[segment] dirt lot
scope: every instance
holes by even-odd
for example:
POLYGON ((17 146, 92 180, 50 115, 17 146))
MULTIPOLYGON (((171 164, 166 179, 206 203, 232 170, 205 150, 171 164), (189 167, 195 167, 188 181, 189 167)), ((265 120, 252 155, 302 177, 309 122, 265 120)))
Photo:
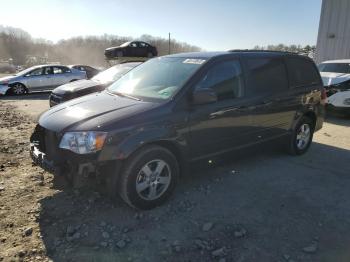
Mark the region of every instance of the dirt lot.
POLYGON ((309 152, 302 157, 292 157, 285 154, 279 149, 257 149, 241 156, 233 155, 229 160, 212 166, 194 167, 190 176, 183 178, 174 195, 166 205, 147 212, 138 212, 128 207, 121 201, 113 204, 103 193, 61 189, 53 185, 53 176, 32 165, 28 151, 28 140, 38 114, 48 106, 47 96, 29 96, 15 101, 9 98, 0 102, 0 261, 220 261, 350 261, 350 119, 330 117, 322 130, 315 135, 314 142, 309 152))

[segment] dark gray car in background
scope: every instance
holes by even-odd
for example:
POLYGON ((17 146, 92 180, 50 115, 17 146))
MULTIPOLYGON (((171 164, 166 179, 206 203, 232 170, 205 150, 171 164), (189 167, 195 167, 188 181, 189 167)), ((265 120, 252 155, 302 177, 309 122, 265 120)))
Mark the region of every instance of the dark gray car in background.
POLYGON ((156 47, 151 45, 151 44, 141 41, 134 41, 130 42, 127 42, 121 45, 120 46, 107 48, 105 51, 105 56, 107 59, 111 59, 123 57, 146 57, 150 58, 158 55, 158 52, 156 47))
POLYGON ((103 71, 96 75, 91 79, 86 79, 65 84, 54 89, 51 94, 49 99, 50 107, 66 101, 92 93, 101 91, 105 89, 109 85, 117 80, 122 76, 135 67, 143 62, 128 62, 126 63, 120 64, 113 66, 107 70, 103 71))

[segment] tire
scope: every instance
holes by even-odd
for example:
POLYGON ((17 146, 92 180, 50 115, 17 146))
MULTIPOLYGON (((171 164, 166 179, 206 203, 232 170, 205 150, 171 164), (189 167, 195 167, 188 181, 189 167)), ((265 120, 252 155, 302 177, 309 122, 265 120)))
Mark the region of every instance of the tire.
POLYGON ((119 57, 123 57, 123 52, 121 51, 117 51, 116 56, 119 57))
POLYGON ((19 83, 14 83, 13 85, 12 83, 10 90, 9 88, 9 93, 13 95, 23 95, 27 93, 27 89, 26 88, 23 84, 19 83))
POLYGON ((122 199, 131 207, 144 210, 151 209, 164 203, 175 189, 179 176, 179 168, 177 160, 171 152, 165 148, 155 145, 147 146, 137 151, 127 160, 122 171, 118 184, 119 193, 122 199))
POLYGON ((309 148, 312 142, 315 124, 313 120, 308 117, 304 116, 298 121, 290 137, 288 145, 288 152, 292 155, 301 155, 305 153, 309 148))

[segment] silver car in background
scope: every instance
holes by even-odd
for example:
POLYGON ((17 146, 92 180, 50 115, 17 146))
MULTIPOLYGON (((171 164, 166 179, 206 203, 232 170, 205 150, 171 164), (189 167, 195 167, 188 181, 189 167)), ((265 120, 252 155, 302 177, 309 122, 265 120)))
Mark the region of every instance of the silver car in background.
POLYGON ((19 95, 34 91, 50 90, 55 88, 66 83, 82 79, 86 79, 86 73, 76 69, 65 66, 59 65, 38 65, 27 69, 20 72, 14 75, 7 76, 0 79, 0 95, 9 94, 19 95))

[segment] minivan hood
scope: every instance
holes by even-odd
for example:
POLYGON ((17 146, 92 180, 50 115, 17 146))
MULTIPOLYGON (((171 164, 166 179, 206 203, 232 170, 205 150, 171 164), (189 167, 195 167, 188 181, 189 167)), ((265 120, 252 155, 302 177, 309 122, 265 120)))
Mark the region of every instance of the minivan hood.
POLYGON ((327 72, 320 72, 324 86, 328 86, 341 83, 345 81, 350 80, 350 74, 343 73, 327 72))
POLYGON ((73 93, 83 89, 98 86, 102 84, 96 81, 83 79, 84 80, 79 80, 62 85, 56 88, 51 92, 58 95, 63 95, 67 93, 73 93))
POLYGON ((139 101, 128 98, 121 97, 111 94, 106 91, 100 93, 96 93, 71 100, 53 107, 41 115, 39 119, 39 124, 45 128, 55 132, 76 131, 89 131, 100 130, 107 131, 104 129, 107 125, 123 119, 128 118, 140 112, 143 112, 156 106, 156 103, 139 101))

